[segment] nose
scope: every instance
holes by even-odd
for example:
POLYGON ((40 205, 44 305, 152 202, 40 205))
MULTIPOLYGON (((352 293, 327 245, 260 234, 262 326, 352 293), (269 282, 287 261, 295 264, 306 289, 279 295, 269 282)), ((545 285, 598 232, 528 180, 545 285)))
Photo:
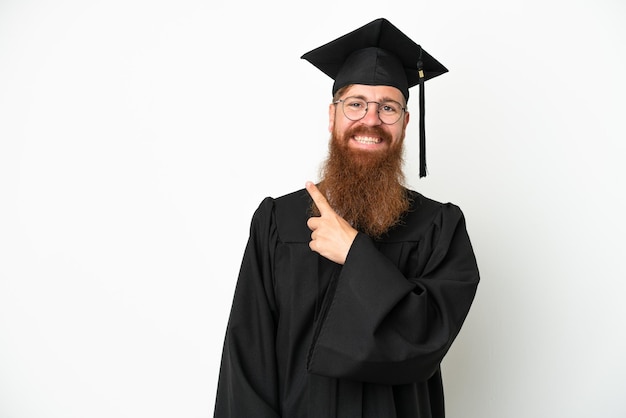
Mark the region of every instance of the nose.
POLYGON ((369 102, 367 105, 366 113, 362 120, 363 123, 369 126, 374 126, 383 124, 379 116, 378 103, 374 102, 369 102))

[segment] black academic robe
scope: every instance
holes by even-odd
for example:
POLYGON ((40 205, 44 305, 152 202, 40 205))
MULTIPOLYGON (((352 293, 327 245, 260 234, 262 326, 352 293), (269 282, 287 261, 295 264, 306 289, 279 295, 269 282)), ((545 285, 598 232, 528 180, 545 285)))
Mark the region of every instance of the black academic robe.
POLYGON ((444 406, 440 363, 460 330, 475 295, 479 274, 461 210, 456 205, 438 203, 410 190, 411 208, 400 224, 379 240, 358 232, 343 267, 309 250, 310 232, 306 224, 312 201, 304 189, 276 199, 265 198, 252 218, 249 241, 245 250, 226 333, 217 392, 214 416, 220 418, 362 418, 444 418, 444 406))

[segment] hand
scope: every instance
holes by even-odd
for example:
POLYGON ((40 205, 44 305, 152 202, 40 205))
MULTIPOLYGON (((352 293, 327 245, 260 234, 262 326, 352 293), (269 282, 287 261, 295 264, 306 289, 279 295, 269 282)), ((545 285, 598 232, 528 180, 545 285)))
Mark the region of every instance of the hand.
POLYGON ((344 264, 350 248, 358 232, 345 220, 334 211, 326 199, 318 189, 315 184, 310 181, 306 183, 306 189, 316 205, 320 213, 320 217, 312 217, 308 219, 307 225, 312 232, 309 247, 316 252, 328 259, 339 264, 344 264))

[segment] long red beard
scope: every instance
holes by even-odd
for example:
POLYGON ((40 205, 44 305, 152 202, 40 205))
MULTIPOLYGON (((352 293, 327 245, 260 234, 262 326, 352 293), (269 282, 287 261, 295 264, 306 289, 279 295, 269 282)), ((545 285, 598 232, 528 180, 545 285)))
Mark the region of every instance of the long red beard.
MULTIPOLYGON (((358 127, 349 131, 342 137, 333 132, 329 145, 329 156, 322 166, 321 173, 320 191, 326 196, 333 209, 357 229, 373 237, 379 237, 399 223, 402 214, 408 210, 410 202, 404 184, 405 179, 402 168, 404 162, 402 141, 398 141, 385 150, 377 151, 356 150, 348 147, 349 138, 356 133, 383 137, 384 141, 391 141, 387 133, 376 127, 358 127)), ((318 213, 315 207, 313 213, 318 213)))

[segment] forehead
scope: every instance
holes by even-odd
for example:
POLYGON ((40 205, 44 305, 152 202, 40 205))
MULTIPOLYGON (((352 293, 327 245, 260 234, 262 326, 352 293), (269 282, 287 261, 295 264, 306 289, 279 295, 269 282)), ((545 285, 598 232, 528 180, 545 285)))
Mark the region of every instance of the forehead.
POLYGON ((344 94, 346 96, 358 96, 366 98, 368 100, 393 100, 404 104, 404 97, 400 90, 392 86, 378 85, 368 85, 354 84, 348 88, 344 94))

